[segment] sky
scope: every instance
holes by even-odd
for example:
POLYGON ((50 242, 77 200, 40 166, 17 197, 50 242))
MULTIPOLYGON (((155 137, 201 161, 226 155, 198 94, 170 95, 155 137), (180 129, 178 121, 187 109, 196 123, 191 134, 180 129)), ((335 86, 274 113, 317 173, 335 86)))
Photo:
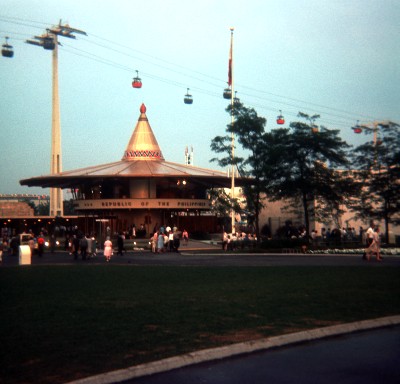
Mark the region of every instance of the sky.
POLYGON ((3 44, 7 35, 14 50, 14 58, 0 57, 0 194, 28 193, 48 193, 48 189, 21 187, 18 180, 50 174, 52 94, 52 52, 24 42, 60 22, 86 32, 88 36, 76 35, 76 40, 60 37, 58 69, 62 147, 62 169, 66 171, 121 160, 140 114, 140 104, 145 103, 149 121, 165 159, 172 162, 184 163, 185 147, 194 147, 194 166, 219 169, 210 159, 217 156, 210 149, 211 140, 218 135, 225 135, 231 117, 225 110, 229 102, 221 97, 228 80, 228 62, 231 32, 233 26, 233 73, 234 89, 243 104, 267 119, 266 130, 277 129, 276 118, 282 110, 287 126, 293 121, 299 121, 298 112, 322 116, 315 123, 331 129, 339 129, 341 138, 354 146, 373 138, 353 133, 351 126, 389 120, 400 123, 400 2, 396 0, 204 0, 197 1, 165 0, 79 0, 0 0, 0 40, 3 44), (138 69, 143 85, 141 89, 132 88, 132 79, 138 69), (193 97, 193 105, 182 102, 188 87, 193 97))

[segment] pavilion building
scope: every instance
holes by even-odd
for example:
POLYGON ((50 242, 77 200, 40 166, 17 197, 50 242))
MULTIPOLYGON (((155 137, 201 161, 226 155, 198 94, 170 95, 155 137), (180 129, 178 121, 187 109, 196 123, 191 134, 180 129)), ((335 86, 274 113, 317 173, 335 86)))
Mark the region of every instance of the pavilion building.
MULTIPOLYGON (((222 230, 218 219, 213 213, 208 191, 217 188, 230 188, 231 180, 227 173, 203 168, 166 161, 163 156, 146 114, 146 107, 142 103, 138 121, 121 160, 115 162, 21 180, 20 185, 37 186, 45 188, 57 187, 71 190, 76 212, 83 222, 85 232, 96 232, 104 235, 105 231, 117 232, 135 228, 136 231, 145 229, 148 235, 153 229, 163 225, 175 226, 193 232, 197 231, 214 232, 222 230)), ((250 180, 244 178, 236 178, 236 186, 240 187, 250 180)))

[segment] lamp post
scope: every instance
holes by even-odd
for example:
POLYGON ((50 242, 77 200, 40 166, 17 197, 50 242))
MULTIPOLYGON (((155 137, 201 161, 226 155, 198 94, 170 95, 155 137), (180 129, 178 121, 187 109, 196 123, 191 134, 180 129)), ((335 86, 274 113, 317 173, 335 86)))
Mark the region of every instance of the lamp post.
MULTIPOLYGON (((61 36, 75 39, 74 33, 86 35, 86 32, 70 27, 68 24, 62 25, 60 20, 59 24, 49 29, 45 33, 40 36, 34 36, 34 40, 26 40, 26 43, 42 47, 42 48, 53 51, 52 58, 52 123, 51 146, 51 162, 50 171, 52 175, 60 173, 62 169, 61 142, 61 134, 60 113, 59 98, 58 75, 58 36, 61 36)), ((63 216, 63 196, 61 188, 50 188, 50 217, 63 216)))

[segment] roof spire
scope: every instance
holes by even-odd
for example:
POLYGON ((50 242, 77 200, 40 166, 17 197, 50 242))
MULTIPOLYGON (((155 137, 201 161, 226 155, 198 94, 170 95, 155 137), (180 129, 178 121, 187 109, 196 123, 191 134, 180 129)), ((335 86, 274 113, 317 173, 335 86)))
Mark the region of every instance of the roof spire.
POLYGON ((138 121, 122 158, 122 160, 126 160, 130 161, 137 160, 164 160, 162 153, 146 116, 146 107, 143 102, 140 108, 140 115, 138 121))

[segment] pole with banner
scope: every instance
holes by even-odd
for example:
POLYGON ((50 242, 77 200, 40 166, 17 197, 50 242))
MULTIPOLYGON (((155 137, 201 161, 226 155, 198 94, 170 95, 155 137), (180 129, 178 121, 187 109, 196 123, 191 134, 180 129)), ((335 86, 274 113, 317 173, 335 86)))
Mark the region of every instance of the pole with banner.
MULTIPOLYGON (((232 26, 230 29, 231 33, 230 50, 229 55, 228 78, 228 84, 231 88, 231 126, 232 130, 231 137, 231 162, 232 160, 231 169, 231 197, 232 203, 234 199, 235 179, 235 167, 234 163, 235 149, 235 139, 233 131, 234 119, 234 114, 233 110, 234 106, 234 91, 233 68, 233 33, 234 29, 232 26)), ((231 221, 232 233, 236 232, 235 229, 235 212, 232 206, 231 211, 231 221)))

